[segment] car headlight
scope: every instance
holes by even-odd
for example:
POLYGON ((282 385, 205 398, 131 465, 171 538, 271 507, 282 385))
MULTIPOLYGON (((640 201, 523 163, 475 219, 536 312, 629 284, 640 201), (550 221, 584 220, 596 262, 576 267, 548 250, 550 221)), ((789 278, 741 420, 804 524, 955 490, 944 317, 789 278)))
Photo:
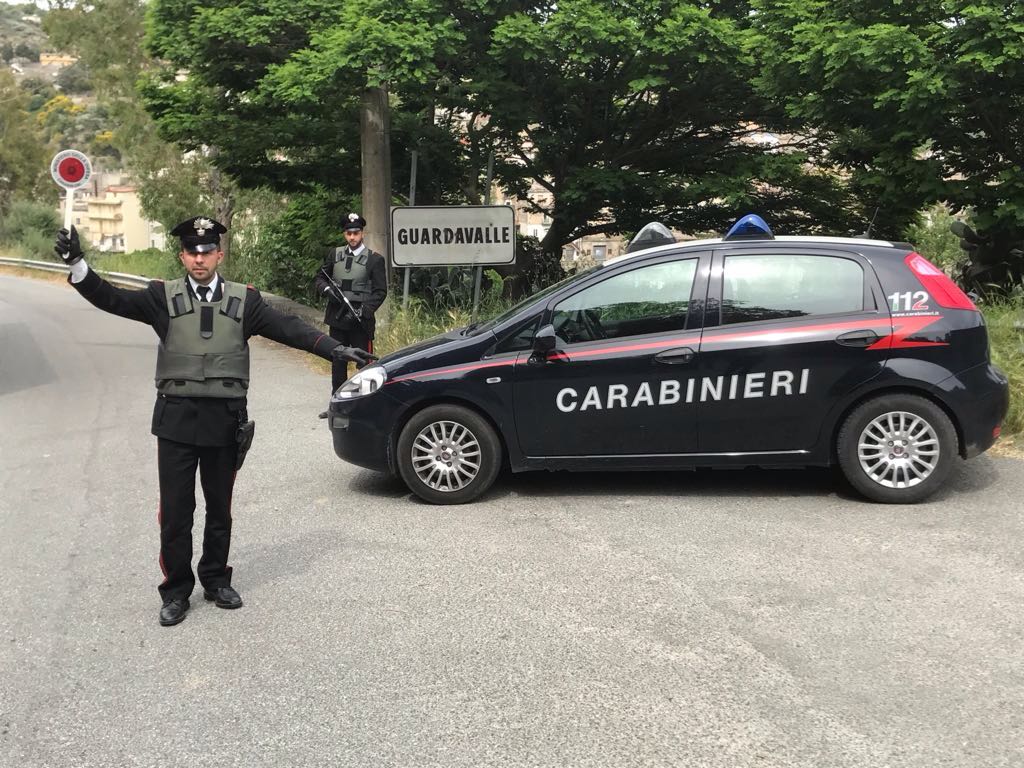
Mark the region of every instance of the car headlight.
POLYGON ((387 379, 386 369, 382 366, 377 365, 365 368, 354 375, 340 386, 333 395, 337 399, 353 399, 373 394, 381 388, 387 379))

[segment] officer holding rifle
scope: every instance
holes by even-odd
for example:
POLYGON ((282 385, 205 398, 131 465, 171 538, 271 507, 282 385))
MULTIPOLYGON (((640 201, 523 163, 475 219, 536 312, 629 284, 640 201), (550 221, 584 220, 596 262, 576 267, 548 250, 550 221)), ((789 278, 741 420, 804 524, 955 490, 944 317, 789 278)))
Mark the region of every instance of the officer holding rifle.
MULTIPOLYGON (((372 353, 375 328, 375 313, 387 297, 386 267, 383 255, 370 250, 363 241, 363 230, 367 222, 360 214, 353 212, 345 215, 342 222, 347 246, 329 248, 315 279, 317 293, 328 297, 324 321, 329 328, 331 337, 346 345, 372 353)), ((332 367, 332 393, 347 379, 347 362, 337 360, 332 367)))
POLYGON ((155 379, 157 394, 151 428, 158 441, 160 564, 165 579, 158 587, 162 602, 159 618, 161 626, 178 625, 187 615, 196 578, 191 569, 195 478, 198 469, 206 505, 203 551, 197 570, 205 599, 226 610, 242 607, 242 600, 232 583, 232 569, 228 564, 232 520, 231 503, 234 480, 253 436, 254 423, 248 419, 246 398, 250 374, 249 337, 259 335, 345 365, 350 360, 360 367, 374 359, 369 353, 340 344, 299 319, 271 308, 254 287, 228 282, 216 273, 224 255, 219 242, 227 228, 210 218, 198 215, 177 225, 170 234, 180 238, 179 258, 188 275, 169 282, 154 280, 143 290, 121 289, 107 282, 86 265, 76 229, 59 231, 54 249, 70 268, 69 281, 82 296, 99 309, 151 325, 159 338, 155 379))

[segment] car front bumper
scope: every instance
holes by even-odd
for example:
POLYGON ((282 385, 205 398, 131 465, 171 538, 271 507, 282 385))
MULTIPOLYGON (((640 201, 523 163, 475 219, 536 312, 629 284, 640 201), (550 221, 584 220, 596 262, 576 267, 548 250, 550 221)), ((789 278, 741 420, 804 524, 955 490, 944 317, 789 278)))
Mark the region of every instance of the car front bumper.
POLYGON ((399 404, 382 391, 368 396, 351 400, 331 400, 328 411, 328 422, 336 455, 343 460, 358 466, 377 471, 394 472, 390 454, 391 439, 400 411, 399 404))

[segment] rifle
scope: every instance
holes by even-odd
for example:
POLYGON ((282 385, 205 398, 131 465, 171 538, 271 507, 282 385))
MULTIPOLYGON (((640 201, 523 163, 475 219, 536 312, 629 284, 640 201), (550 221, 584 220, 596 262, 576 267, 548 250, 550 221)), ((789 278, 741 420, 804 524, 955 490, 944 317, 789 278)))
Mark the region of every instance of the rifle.
POLYGON ((332 275, 327 270, 325 266, 321 266, 320 271, 327 281, 332 289, 332 295, 341 300, 356 319, 363 331, 369 333, 362 317, 361 312, 357 311, 345 294, 341 286, 334 280, 332 275))

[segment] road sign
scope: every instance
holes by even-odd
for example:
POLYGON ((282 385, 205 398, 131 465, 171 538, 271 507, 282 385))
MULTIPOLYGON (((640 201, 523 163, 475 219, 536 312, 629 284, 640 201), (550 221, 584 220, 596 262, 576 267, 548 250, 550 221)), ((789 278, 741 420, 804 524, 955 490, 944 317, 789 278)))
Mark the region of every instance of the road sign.
POLYGON ((57 184, 65 189, 77 189, 86 185, 91 177, 92 171, 91 164, 87 156, 75 150, 65 150, 56 154, 52 160, 50 168, 52 177, 57 184))
POLYGON ((515 263, 515 217, 513 208, 503 205, 487 206, 401 206, 392 208, 391 235, 392 264, 397 267, 507 265, 515 263))

